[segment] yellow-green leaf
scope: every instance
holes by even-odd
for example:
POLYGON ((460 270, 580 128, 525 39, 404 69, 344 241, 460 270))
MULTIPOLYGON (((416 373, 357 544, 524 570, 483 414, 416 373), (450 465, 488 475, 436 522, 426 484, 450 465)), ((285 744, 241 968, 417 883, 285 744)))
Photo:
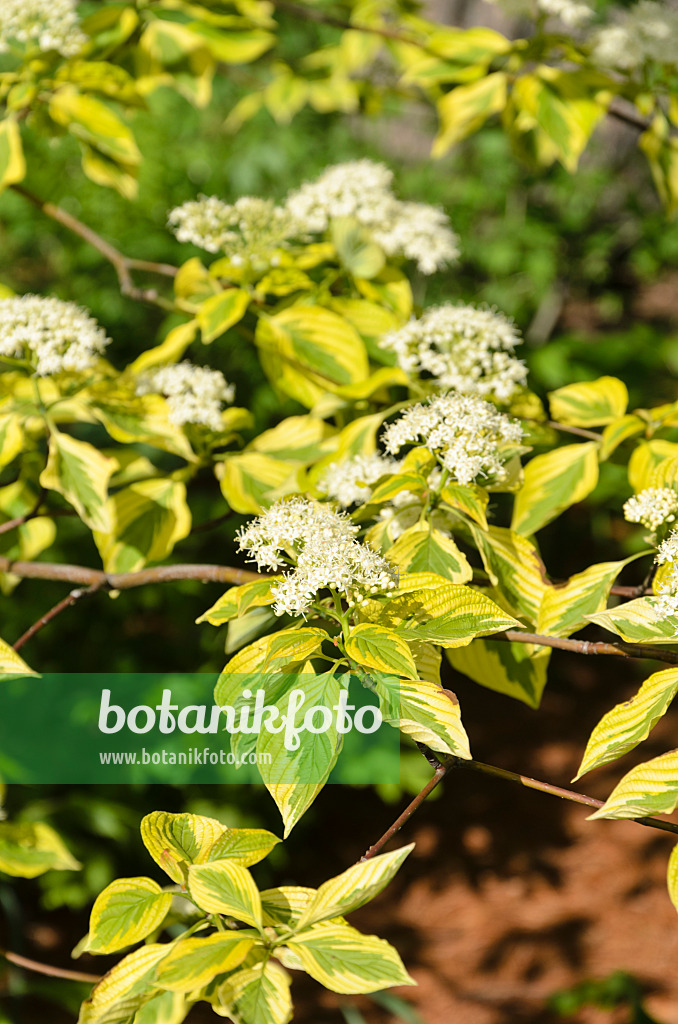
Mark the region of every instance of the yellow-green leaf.
POLYGON ((297 489, 296 465, 257 451, 249 451, 234 455, 229 455, 216 469, 223 495, 234 510, 243 514, 258 514, 268 505, 278 498, 297 489))
POLYGON ((40 477, 41 486, 58 492, 75 508, 83 522, 93 530, 106 531, 111 527, 107 502, 108 481, 117 467, 115 460, 104 456, 92 445, 55 430, 50 433, 48 462, 40 477))
POLYGON ((65 127, 80 140, 88 144, 106 156, 129 167, 140 163, 141 157, 132 132, 108 106, 90 95, 81 94, 73 85, 65 85, 52 95, 49 106, 50 115, 54 121, 65 127))
POLYGON ((50 870, 78 870, 81 866, 70 853, 59 836, 50 826, 43 822, 20 823, 0 822, 0 871, 16 877, 34 878, 50 870))
POLYGON ((281 577, 273 577, 253 581, 237 587, 232 587, 212 606, 196 620, 196 623, 207 622, 213 625, 217 626, 243 615, 250 609, 271 605, 275 599, 271 592, 271 584, 277 582, 281 577))
POLYGON ((472 528, 473 536, 491 582, 501 596, 502 603, 513 613, 536 625, 539 610, 548 587, 544 565, 534 543, 517 533, 505 528, 490 526, 487 532, 472 528))
POLYGON ((217 975, 230 971, 240 965, 254 945, 255 938, 250 936, 244 937, 241 931, 211 935, 205 938, 195 937, 184 939, 176 943, 169 954, 159 965, 156 975, 156 983, 162 988, 180 992, 195 991, 210 983, 217 975))
POLYGON ((282 842, 279 838, 267 830, 255 828, 227 828, 215 842, 210 849, 208 858, 210 862, 218 860, 227 859, 243 866, 248 867, 264 859, 276 845, 282 842))
POLYGON ((566 638, 584 626, 589 616, 605 609, 611 586, 622 569, 632 558, 620 561, 600 563, 572 576, 564 585, 549 588, 545 590, 537 621, 537 633, 566 638))
POLYGON ((39 674, 31 669, 14 649, 8 644, 4 640, 0 639, 0 678, 11 678, 29 676, 36 676, 39 674))
POLYGON ((636 436, 644 431, 645 425, 639 417, 632 414, 628 414, 608 424, 602 432, 602 443, 600 453, 601 460, 605 460, 625 441, 632 437, 636 436))
POLYGON ((379 672, 393 673, 411 679, 417 679, 417 671, 411 651, 406 641, 394 631, 385 627, 368 623, 362 623, 353 627, 345 644, 346 654, 360 665, 379 672))
POLYGON ((462 648, 446 651, 447 658, 453 668, 482 686, 521 701, 533 708, 539 707, 543 691, 547 681, 547 671, 551 651, 545 647, 535 648, 528 644, 477 639, 474 643, 462 648))
POLYGON ((362 934, 348 924, 321 923, 298 933, 287 944, 287 948, 298 957, 305 971, 329 990, 344 994, 370 993, 396 985, 412 985, 416 984, 406 971, 398 953, 388 942, 375 936, 362 934))
POLYGON ((387 552, 388 560, 407 572, 434 572, 457 584, 465 583, 472 578, 472 569, 466 557, 459 549, 451 537, 426 523, 418 523, 404 532, 387 552))
POLYGON ((674 906, 678 911, 678 843, 673 849, 670 856, 667 868, 667 883, 669 895, 674 906))
POLYGON ((593 769, 618 758, 645 740, 658 720, 662 717, 678 691, 678 669, 673 667, 652 674, 642 685, 639 691, 629 700, 619 704, 603 716, 591 734, 579 769, 574 781, 593 769))
POLYGON ((218 987, 212 1003, 215 1012, 237 1024, 286 1024, 291 1020, 292 1012, 289 977, 284 969, 272 959, 264 960, 236 971, 218 987))
POLYGON ((194 863, 205 863, 209 858, 210 851, 214 845, 228 830, 222 823, 214 819, 199 815, 186 813, 178 814, 160 811, 154 811, 144 817, 141 823, 141 837, 152 858, 169 876, 176 883, 185 884, 188 866, 194 863))
POLYGON ((412 843, 394 851, 376 856, 370 859, 353 865, 339 875, 328 880, 320 886, 299 919, 296 928, 296 934, 314 924, 347 914, 369 902, 385 888, 395 875, 406 858, 416 845, 412 843))
POLYGON ((82 1004, 77 1024, 127 1024, 134 1019, 135 1012, 155 993, 153 978, 156 966, 170 951, 171 946, 167 944, 147 944, 128 955, 111 969, 93 989, 89 998, 82 1004))
POLYGON ((140 481, 117 492, 108 501, 109 529, 106 533, 94 532, 94 539, 101 555, 105 571, 112 573, 136 571, 148 562, 161 561, 169 555, 178 541, 189 535, 191 527, 191 515, 186 498, 186 486, 182 483, 168 478, 140 481))
POLYGON ((188 869, 188 887, 191 895, 200 908, 209 913, 223 914, 255 926, 262 926, 262 915, 261 902, 258 890, 248 869, 234 861, 223 859, 209 864, 192 864, 188 869))
POLYGON ((533 534, 554 519, 567 508, 581 501, 593 491, 598 481, 598 442, 586 442, 558 448, 532 459, 524 469, 524 484, 516 496, 512 524, 512 530, 525 535, 533 534))
POLYGON ((581 427, 605 426, 624 416, 628 405, 628 391, 625 384, 617 378, 604 376, 595 381, 571 384, 552 392, 548 396, 552 418, 563 424, 581 427))
POLYGON ((626 642, 660 644, 678 642, 678 629, 673 619, 658 619, 656 612, 657 597, 642 597, 624 603, 615 608, 589 615, 588 619, 619 635, 626 642))
POLYGON ((207 299, 200 307, 197 314, 197 320, 201 330, 203 344, 209 344, 242 319, 249 305, 251 296, 246 290, 233 288, 221 292, 207 299))
POLYGON ((462 724, 459 704, 448 692, 435 683, 422 679, 413 681, 380 675, 374 681, 375 690, 379 698, 383 720, 418 742, 423 743, 438 752, 467 759, 471 757, 467 735, 462 724))
POLYGON ((155 366, 176 362, 182 357, 185 351, 195 338, 198 327, 198 321, 194 319, 184 323, 180 324, 169 331, 167 335, 161 344, 145 351, 130 365, 129 369, 135 374, 140 374, 155 366))
POLYGON ((269 926, 281 924, 288 926, 295 924, 310 902, 315 897, 316 890, 308 887, 292 886, 282 886, 262 891, 260 893, 262 905, 264 926, 269 926))
POLYGON ((96 899, 90 917, 90 927, 86 950, 93 953, 108 954, 134 944, 147 937, 161 925, 169 911, 172 899, 171 893, 162 891, 156 882, 147 877, 120 878, 109 884, 96 899))
POLYGON ((441 157, 454 145, 479 129, 489 117, 502 111, 506 104, 507 75, 503 72, 495 72, 469 84, 460 85, 444 95, 438 102, 437 106, 440 123, 439 132, 433 144, 432 153, 434 157, 441 157))
POLYGON ((22 181, 26 173, 26 166, 23 151, 20 132, 15 117, 9 116, 0 121, 0 191, 8 186, 22 181))
POLYGON ((633 818, 662 813, 671 813, 678 803, 678 750, 673 750, 635 767, 623 777, 603 806, 589 816, 589 819, 610 818, 633 818))
POLYGON ((636 493, 650 486, 663 486, 657 479, 661 472, 662 463, 678 460, 678 444, 662 439, 654 439, 647 441, 641 441, 635 448, 631 455, 628 465, 628 474, 629 482, 636 493))

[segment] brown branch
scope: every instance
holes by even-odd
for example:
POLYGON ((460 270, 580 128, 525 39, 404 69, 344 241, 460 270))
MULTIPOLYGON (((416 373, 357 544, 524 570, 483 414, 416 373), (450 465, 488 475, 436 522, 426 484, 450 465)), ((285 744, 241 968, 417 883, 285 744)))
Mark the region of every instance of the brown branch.
POLYGON ((513 630, 508 630, 500 634, 495 634, 488 638, 493 640, 526 643, 558 649, 586 655, 614 655, 627 658, 650 659, 662 661, 672 664, 678 664, 678 654, 664 650, 660 647, 647 645, 578 640, 553 637, 513 630))
POLYGON ((13 650, 18 651, 41 630, 66 609, 72 606, 84 597, 92 595, 101 589, 102 583, 92 585, 86 589, 75 589, 65 598, 59 602, 29 628, 13 645, 13 650))
POLYGON ((41 562, 14 561, 6 557, 0 557, 0 572, 7 572, 26 579, 37 579, 88 586, 97 586, 111 590, 124 590, 155 583, 188 580, 203 582, 218 582, 236 585, 261 579, 261 573, 231 567, 205 564, 186 564, 159 566, 128 573, 108 574, 103 571, 75 565, 41 562))
POLYGON ((615 97, 612 101, 608 108, 608 114, 618 120, 640 131, 645 131, 649 129, 651 123, 649 118, 644 117, 637 109, 634 105, 626 101, 621 97, 615 97))
POLYGON ((114 268, 117 276, 121 293, 129 298, 162 306, 168 306, 165 300, 162 300, 155 289, 139 289, 135 285, 130 272, 133 269, 144 270, 168 276, 176 276, 177 269, 167 264, 133 259, 127 257, 87 225, 60 207, 48 201, 43 200, 19 184, 13 184, 11 188, 39 209, 47 216, 56 221, 96 249, 114 268))
POLYGON ((32 519, 38 516, 40 508, 46 494, 46 490, 42 489, 32 510, 23 515, 7 521, 0 525, 0 535, 8 532, 22 525, 32 519))
POLYGON ((438 786, 450 769, 456 766, 458 759, 452 759, 444 764, 439 764, 432 777, 406 808, 386 831, 365 853, 359 860, 363 862, 370 859, 380 852, 383 847, 403 826, 418 809, 432 791, 438 786))
MULTIPOLYGON (((602 436, 598 433, 574 426, 563 424, 556 421, 548 420, 546 425, 562 433, 568 433, 573 435, 600 442, 602 441, 602 436)), ((537 421, 529 421, 532 422, 539 422, 537 421)))
MULTIPOLYGON (((474 760, 456 759, 457 767, 466 767, 474 771, 512 782, 531 789, 591 808, 598 809, 603 806, 604 802, 591 797, 519 774, 474 760)), ((678 834, 678 824, 652 817, 638 817, 640 818, 618 819, 613 820, 627 820, 644 826, 671 833, 678 834)))
POLYGON ((0 950, 0 956, 4 957, 8 962, 20 968, 47 976, 91 984, 95 984, 102 980, 100 976, 59 968, 44 964, 38 962, 8 951, 0 950))

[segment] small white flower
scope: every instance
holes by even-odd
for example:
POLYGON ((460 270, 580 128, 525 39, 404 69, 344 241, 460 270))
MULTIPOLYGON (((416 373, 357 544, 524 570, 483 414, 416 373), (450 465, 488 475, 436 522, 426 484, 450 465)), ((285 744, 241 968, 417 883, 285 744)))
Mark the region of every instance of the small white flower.
POLYGON ((0 356, 30 360, 38 376, 54 375, 65 371, 82 372, 92 367, 109 342, 104 331, 87 311, 72 303, 53 298, 28 294, 23 296, 0 299, 0 356))
POLYGON ((557 18, 565 25, 571 28, 577 28, 589 22, 593 16, 594 11, 591 5, 583 0, 489 0, 502 8, 511 17, 528 17, 534 19, 543 14, 557 18))
POLYGON ((429 309, 417 320, 413 319, 401 328, 384 335, 379 344, 383 348, 395 353, 400 367, 410 375, 421 375, 432 379, 437 387, 508 402, 517 389, 526 385, 527 370, 523 362, 515 358, 514 349, 522 341, 512 321, 494 310, 466 305, 447 304, 429 309))
POLYGON ((381 476, 395 472, 398 466, 398 461, 376 453, 369 455, 359 455, 341 462, 329 464, 318 481, 318 489, 344 508, 348 508, 351 504, 365 504, 369 499, 372 492, 371 484, 375 483, 381 476))
POLYGON ((292 566, 281 582, 274 584, 270 590, 275 597, 274 614, 305 615, 320 592, 329 588, 341 593, 351 606, 363 601, 367 595, 389 592, 395 588, 395 572, 383 556, 356 539, 358 529, 343 512, 337 512, 331 507, 300 497, 277 502, 260 516, 238 532, 239 550, 247 551, 258 567, 275 571, 288 564, 292 566))
POLYGON ((674 522, 678 513, 678 494, 672 488, 654 488, 650 487, 643 490, 636 495, 627 500, 623 507, 624 517, 629 522, 640 523, 650 530, 655 531, 662 525, 674 522))
POLYGON ((54 50, 66 57, 72 57, 78 54, 88 40, 79 27, 79 20, 76 10, 76 0, 0 0, 0 53, 7 53, 15 44, 28 49, 34 46, 45 52, 54 50))
POLYGON ((632 7, 617 13, 615 22, 600 29, 592 35, 593 59, 600 65, 621 70, 632 71, 642 67, 648 60, 674 68, 678 67, 678 10, 656 0, 642 0, 632 7))
POLYGON ((431 399, 428 403, 413 405, 383 432, 382 441, 389 454, 396 454, 406 445, 419 443, 438 456, 439 461, 460 484, 468 484, 478 479, 500 482, 506 478, 504 448, 519 445, 522 438, 522 428, 518 422, 499 412, 494 406, 478 397, 451 393, 431 399))
POLYGON ((456 236, 450 227, 448 218, 442 210, 426 204, 398 201, 392 190, 393 174, 386 166, 364 159, 335 165, 326 169, 315 182, 306 183, 287 197, 286 208, 293 219, 308 233, 318 234, 326 231, 334 219, 352 217, 368 231, 387 256, 398 256, 415 262, 422 273, 431 274, 455 260, 459 254, 456 236))
POLYGON ((202 197, 197 200, 187 202, 171 210, 168 216, 168 224, 180 242, 193 244, 211 253, 223 252, 236 265, 241 265, 246 261, 254 258, 271 259, 276 249, 282 247, 289 238, 300 232, 289 213, 269 200, 255 197, 243 196, 231 205, 215 197, 202 197))
POLYGON ((137 383, 136 392, 140 395, 151 393, 164 395, 167 400, 170 421, 180 426, 189 423, 204 425, 217 432, 222 428, 221 412, 223 403, 232 403, 234 396, 234 386, 228 384, 221 371, 195 365, 188 361, 161 367, 152 373, 142 376, 137 383))

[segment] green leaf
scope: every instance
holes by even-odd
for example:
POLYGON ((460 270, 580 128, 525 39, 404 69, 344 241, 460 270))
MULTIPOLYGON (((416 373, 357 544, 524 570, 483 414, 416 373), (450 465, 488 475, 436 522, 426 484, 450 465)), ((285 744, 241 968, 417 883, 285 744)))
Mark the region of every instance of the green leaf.
POLYGON ((602 377, 595 381, 570 384, 548 394, 552 418, 563 424, 581 427, 604 426, 610 424, 624 416, 628 405, 628 390, 622 381, 613 377, 602 377))
POLYGON ((678 629, 673 619, 658 619, 655 610, 657 598, 648 596, 625 602, 617 607, 586 616, 589 620, 617 634, 624 640, 631 643, 665 644, 678 642, 678 629))
POLYGON ((533 708, 539 707, 543 691, 547 681, 547 670, 550 658, 550 650, 543 647, 538 648, 525 644, 479 639, 467 647, 447 651, 446 656, 453 668, 482 686, 521 701, 533 708))
POLYGON ((633 818, 662 813, 671 813, 678 803, 678 750, 673 750, 635 767, 623 777, 603 806, 589 816, 589 820, 603 818, 633 818))
POLYGON ((462 725, 459 705, 455 697, 435 683, 422 679, 415 681, 401 680, 381 675, 374 682, 375 691, 378 695, 384 722, 393 726, 416 741, 425 744, 438 752, 467 759, 471 757, 467 735, 462 725))
POLYGON ((153 979, 156 966, 170 951, 171 946, 167 944, 152 944, 143 946, 130 954, 117 964, 95 985, 89 998, 82 1004, 77 1024, 130 1024, 134 1019, 135 1012, 155 993, 153 979))
POLYGON ((170 330, 161 344, 145 351, 130 365, 129 369, 135 374, 140 374, 153 367, 175 362, 181 359, 185 351, 195 338, 198 327, 198 321, 194 319, 178 325, 170 330))
POLYGON ((188 886, 190 894, 200 908, 211 914, 215 913, 229 916, 257 927, 262 926, 262 916, 261 903, 258 890, 248 869, 233 861, 225 859, 206 864, 191 864, 188 869, 188 886))
POLYGON ((417 671, 411 651, 405 640, 394 631, 385 627, 369 623, 360 623, 352 628, 345 644, 346 654, 360 665, 380 672, 395 673, 400 676, 412 679, 417 679, 417 671))
POLYGON ((218 933, 205 938, 195 937, 184 939, 176 943, 167 957, 160 963, 156 975, 157 986, 179 992, 188 992, 198 990, 211 982, 216 976, 232 970, 240 965, 254 945, 256 936, 244 936, 242 931, 227 933, 218 933))
POLYGON ((401 568, 410 572, 433 572, 445 577, 455 583, 464 583, 472 578, 472 569, 465 556, 459 549, 452 538, 426 523, 418 523, 404 532, 387 552, 388 559, 401 568))
POLYGON ((586 442, 559 448, 532 459, 524 469, 524 484, 516 496, 512 524, 512 530, 527 535, 533 534, 557 517, 564 510, 581 501, 593 491, 598 481, 598 442, 586 442))
POLYGON ((50 870, 77 870, 82 866, 72 856, 57 833, 45 822, 25 823, 0 822, 0 871, 16 877, 34 878, 50 870))
POLYGON ((589 616, 605 609, 612 584, 624 566, 634 559, 633 558, 615 562, 600 563, 572 576, 565 584, 546 589, 539 612, 536 632, 557 637, 567 637, 582 628, 586 623, 589 616))
POLYGON ((606 459, 625 441, 644 432, 645 428, 644 422, 637 416, 629 414, 608 424, 602 432, 603 441, 600 452, 601 461, 606 459))
POLYGON ((328 880, 320 886, 299 919, 295 931, 295 935, 317 923, 345 915, 369 902, 385 888, 393 878, 406 858, 416 845, 412 843, 393 851, 378 855, 370 859, 353 865, 339 875, 328 880))
POLYGON ((478 130, 492 114, 501 112, 506 104, 507 76, 504 72, 495 72, 484 77, 476 82, 458 86, 443 96, 438 102, 437 107, 441 126, 432 148, 432 154, 434 158, 440 157, 460 141, 478 130))
POLYGON ((103 456, 94 446, 53 429, 49 441, 49 454, 47 464, 40 476, 40 486, 59 492, 75 508, 83 522, 93 530, 106 531, 110 529, 110 520, 107 502, 108 481, 117 467, 116 460, 103 456))
POLYGON ((0 468, 3 468, 11 463, 18 454, 23 450, 25 442, 20 416, 15 413, 0 416, 0 468))
POLYGON ((228 455, 216 469, 222 492, 231 508, 242 514, 259 514, 263 508, 285 494, 297 490, 297 466, 266 454, 254 451, 249 451, 234 455, 228 455))
POLYGON ((629 482, 636 493, 650 486, 662 486, 664 482, 657 479, 664 463, 671 463, 678 458, 678 444, 662 439, 654 439, 649 441, 641 441, 635 448, 631 455, 628 465, 628 474, 629 482))
POLYGON ((280 661, 295 663, 305 661, 321 648, 322 643, 330 638, 328 633, 323 629, 312 627, 295 627, 279 631, 268 638, 269 640, 264 668, 268 668, 273 661, 280 661))
POLYGON ((249 305, 251 297, 246 290, 232 288, 212 296, 202 303, 197 314, 197 320, 201 330, 203 344, 209 344, 242 319, 249 305))
POLYGON ((329 434, 327 426, 318 418, 309 415, 288 417, 275 427, 260 434, 248 445, 248 450, 262 452, 286 461, 304 464, 317 460, 319 446, 329 434))
POLYGON ((298 956, 306 972, 331 991, 346 994, 371 993, 393 985, 417 984, 408 974, 396 950, 387 942, 375 936, 364 935, 347 924, 322 923, 296 934, 287 944, 290 951, 298 956))
POLYGON ((263 960, 251 966, 238 970, 219 986, 212 1004, 218 1015, 227 1017, 236 1024, 287 1024, 292 1018, 292 1007, 289 977, 284 969, 272 960, 263 960))
POLYGON ((534 114, 538 126, 552 148, 553 154, 571 174, 575 172, 581 155, 586 146, 595 127, 605 113, 610 94, 611 80, 589 69, 580 69, 573 71, 542 65, 537 68, 534 80, 536 85, 534 114))
POLYGON ((20 133, 15 117, 9 116, 0 121, 0 192, 8 186, 22 181, 26 173, 26 165, 23 153, 20 133))
POLYGON ((196 620, 196 623, 208 622, 214 626, 218 626, 233 619, 245 615, 248 610, 271 605, 275 599, 271 592, 271 585, 280 579, 280 577, 271 577, 258 580, 236 587, 232 587, 212 606, 196 620))
POLYGON ((215 819, 188 813, 177 814, 160 811, 154 811, 144 817, 141 823, 141 838, 154 861, 165 871, 174 882, 185 885, 188 866, 195 863, 206 863, 213 845, 229 830, 220 822, 215 819))
POLYGON ((290 927, 296 924, 301 915, 315 895, 316 890, 307 887, 293 886, 282 886, 275 888, 261 891, 261 896, 264 926, 282 925, 290 927))
POLYGON ((183 1024, 194 1004, 182 994, 168 991, 164 991, 153 995, 134 1015, 133 1024, 183 1024))
POLYGON ((477 485, 463 485, 453 482, 448 482, 442 490, 441 495, 443 502, 451 508, 462 512, 483 529, 487 530, 488 526, 486 515, 487 506, 489 501, 489 494, 485 489, 477 485))
POLYGON ((93 953, 108 954, 139 942, 160 927, 170 909, 172 898, 171 893, 162 891, 156 882, 147 877, 120 878, 109 884, 96 899, 91 913, 89 935, 85 950, 93 953))
POLYGON ((166 478, 140 481, 118 491, 108 501, 109 530, 105 533, 95 532, 94 537, 107 573, 135 572, 148 562, 164 560, 172 551, 177 542, 189 535, 191 528, 191 515, 186 498, 186 488, 183 483, 166 478))
MULTIPOLYGON (((466 646, 477 636, 494 634, 521 625, 518 621, 504 612, 492 599, 472 588, 446 584, 434 598, 439 603, 446 602, 443 614, 433 616, 420 624, 405 623, 397 628, 396 633, 406 639, 426 641, 447 648, 466 646)), ((415 593, 414 600, 418 600, 421 595, 415 593)))
POLYGON ((591 734, 579 769, 574 781, 593 769, 616 759, 629 751, 645 740, 656 723, 664 714, 678 691, 678 668, 669 668, 652 674, 642 685, 639 691, 629 700, 619 704, 603 716, 591 734))

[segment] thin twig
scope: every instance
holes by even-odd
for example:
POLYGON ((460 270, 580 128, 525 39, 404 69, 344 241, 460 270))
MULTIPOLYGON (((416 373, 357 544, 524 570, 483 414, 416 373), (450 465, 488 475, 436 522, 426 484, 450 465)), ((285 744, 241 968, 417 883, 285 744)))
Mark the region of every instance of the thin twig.
POLYGON ((149 584, 187 580, 203 582, 217 582, 237 585, 262 579, 261 573, 231 567, 205 564, 183 564, 153 567, 129 573, 108 574, 103 571, 75 565, 43 562, 14 561, 6 557, 0 557, 0 572, 9 572, 21 578, 46 580, 88 586, 96 585, 111 590, 125 590, 149 584))
POLYGON ((439 764, 432 777, 406 808, 386 831, 365 853, 359 860, 363 862, 370 859, 380 852, 383 847, 403 826, 418 809, 428 796, 439 784, 451 768, 456 766, 456 758, 444 764, 439 764))
POLYGON ((7 521, 0 525, 0 535, 8 532, 26 523, 32 519, 38 516, 41 507, 46 493, 46 489, 42 489, 34 506, 33 509, 23 515, 7 521))
POLYGON ((553 648, 586 655, 614 655, 628 658, 647 659, 663 661, 672 664, 678 664, 678 654, 666 651, 657 646, 567 639, 513 630, 508 630, 499 634, 495 634, 487 638, 492 640, 524 643, 553 648))
POLYGON ((167 276, 175 276, 178 269, 166 264, 128 258, 91 228, 62 208, 48 201, 44 201, 20 184, 13 184, 11 188, 38 208, 46 215, 60 224, 85 241, 100 253, 114 267, 122 294, 133 299, 163 306, 172 305, 162 300, 155 289, 139 289, 135 285, 130 272, 132 269, 145 270, 167 276))
POLYGON ((13 645, 13 650, 18 651, 41 630, 60 614, 86 596, 90 596, 101 589, 102 583, 93 584, 93 585, 86 589, 75 589, 65 598, 60 601, 30 627, 13 645))
POLYGON ((100 976, 59 968, 44 964, 5 950, 0 950, 0 956, 4 957, 7 961, 20 968, 47 976, 91 984, 95 984, 102 980, 100 976))
POLYGON ((562 433, 566 433, 582 437, 599 442, 602 442, 602 436, 598 433, 574 426, 563 424, 556 421, 548 420, 546 425, 562 433))
MULTIPOLYGON (((474 760, 456 759, 457 767, 466 767, 479 773, 503 779, 540 792, 595 809, 601 808, 605 802, 591 797, 513 772, 474 760)), ((627 820, 644 826, 671 833, 678 834, 678 824, 652 817, 639 817, 619 820, 627 820)))

